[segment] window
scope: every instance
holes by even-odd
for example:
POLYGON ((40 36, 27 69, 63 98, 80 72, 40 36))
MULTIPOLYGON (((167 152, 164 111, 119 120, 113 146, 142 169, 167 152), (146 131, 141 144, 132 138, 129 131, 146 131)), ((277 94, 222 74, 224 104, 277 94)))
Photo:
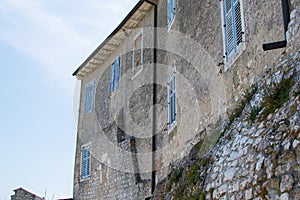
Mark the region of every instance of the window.
POLYGON ((224 24, 225 32, 225 53, 227 61, 233 56, 238 49, 243 40, 243 26, 242 17, 241 4, 240 0, 224 0, 223 3, 224 16, 224 20, 225 26, 224 24))
POLYGON ((136 37, 133 42, 133 70, 134 74, 136 74, 142 70, 143 58, 143 34, 141 31, 136 37))
POLYGON ((95 83, 96 82, 92 81, 87 84, 86 83, 85 92, 85 113, 89 113, 91 112, 93 108, 94 98, 94 87, 95 83))
POLYGON ((81 155, 81 179, 86 179, 90 177, 90 148, 89 146, 86 146, 82 148, 81 155))
POLYGON ((116 58, 115 60, 111 65, 111 75, 110 88, 110 92, 113 92, 117 87, 119 82, 120 66, 120 57, 116 58))
POLYGON ((168 0, 168 6, 167 17, 167 21, 168 27, 170 27, 173 21, 175 16, 176 6, 176 0, 168 0))
POLYGON ((176 102, 175 85, 175 74, 174 74, 170 77, 168 85, 168 121, 169 129, 171 129, 174 125, 176 121, 176 102))

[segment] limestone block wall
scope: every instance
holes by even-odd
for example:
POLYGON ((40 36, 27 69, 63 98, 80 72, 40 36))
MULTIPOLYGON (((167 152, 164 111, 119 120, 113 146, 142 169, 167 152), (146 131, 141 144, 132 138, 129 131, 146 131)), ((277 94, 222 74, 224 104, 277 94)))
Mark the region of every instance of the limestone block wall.
MULTIPOLYGON (((198 136, 205 131, 211 135, 214 131, 214 127, 219 120, 224 121, 236 106, 244 91, 268 70, 268 66, 276 65, 280 56, 288 55, 295 52, 299 49, 299 24, 295 22, 299 17, 299 0, 290 0, 292 11, 290 27, 287 36, 290 45, 288 49, 284 48, 265 52, 261 49, 263 43, 275 42, 284 39, 282 14, 280 1, 258 1, 242 0, 244 27, 244 40, 242 46, 236 55, 228 63, 224 59, 222 8, 222 1, 198 0, 177 0, 176 14, 172 26, 167 27, 167 0, 158 0, 157 58, 157 82, 153 83, 153 30, 146 27, 153 27, 154 13, 151 9, 139 28, 128 34, 127 38, 120 46, 105 62, 94 71, 83 78, 81 86, 80 109, 74 178, 74 199, 141 199, 150 195, 152 149, 151 142, 153 128, 155 128, 157 150, 155 155, 156 182, 164 180, 170 172, 170 164, 178 161, 186 156, 195 143, 199 140, 198 136), (172 74, 176 74, 177 115, 176 126, 170 131, 168 127, 168 80, 172 74), (134 37, 142 31, 144 36, 143 68, 137 75, 132 68, 132 46, 134 37), (91 169, 91 177, 87 180, 80 180, 80 167, 81 147, 90 143, 92 152, 91 169), (121 79, 118 87, 111 95, 110 88, 111 63, 120 55, 121 57, 121 79), (85 84, 95 80, 95 97, 94 108, 90 114, 84 114, 85 84), (152 100, 153 84, 157 86, 156 103, 155 107, 156 115, 156 127, 152 126, 153 107, 152 100)), ((224 196, 218 185, 210 188, 216 188, 215 196, 224 196)), ((229 171, 229 175, 234 172, 229 171)))
MULTIPOLYGON (((283 40, 285 36, 283 29, 283 19, 281 5, 281 1, 254 1, 242 0, 244 27, 244 38, 242 46, 235 56, 228 63, 224 59, 223 32, 222 5, 223 1, 195 0, 184 1, 178 0, 174 22, 168 29, 166 18, 166 11, 167 1, 159 1, 158 23, 160 28, 164 28, 165 32, 161 31, 159 35, 164 35, 158 43, 158 48, 166 51, 159 52, 159 63, 168 69, 159 74, 166 83, 173 72, 173 66, 176 66, 176 75, 177 79, 176 88, 178 102, 177 107, 177 114, 178 124, 171 134, 167 127, 167 106, 160 102, 162 109, 158 111, 157 126, 156 134, 159 141, 158 145, 159 149, 156 153, 156 165, 158 180, 162 180, 167 176, 169 165, 183 158, 189 151, 195 142, 196 135, 217 123, 219 118, 225 119, 233 110, 242 97, 244 91, 257 81, 258 77, 265 72, 270 65, 274 65, 282 54, 288 54, 285 48, 269 51, 263 51, 261 44, 283 40)), ((291 4, 291 10, 299 4, 294 0, 291 4)))
POLYGON ((11 196, 11 200, 44 200, 44 198, 42 198, 23 189, 24 188, 21 188, 14 190, 15 194, 11 196))
MULTIPOLYGON (((299 166, 299 137, 300 126, 299 116, 300 102, 299 95, 294 96, 291 92, 291 99, 285 103, 283 107, 267 117, 266 121, 249 126, 245 120, 236 121, 231 127, 230 131, 226 133, 224 139, 218 145, 212 157, 212 165, 208 172, 208 176, 206 180, 206 191, 212 191, 212 194, 207 195, 208 199, 285 199, 300 199, 299 178, 300 169, 299 166)), ((299 77, 300 64, 299 51, 282 61, 276 68, 272 70, 275 74, 269 78, 265 78, 266 83, 270 82, 270 79, 275 79, 279 77, 283 77, 283 70, 289 68, 290 70, 286 74, 291 74, 298 70, 297 77, 299 77)), ((293 89, 299 90, 299 79, 296 79, 296 83, 293 89)), ((253 100, 259 102, 260 95, 258 93, 253 100)))
MULTIPOLYGON (((74 181, 74 199, 144 199, 150 195, 151 157, 147 156, 139 158, 135 155, 151 152, 151 137, 149 141, 149 130, 151 134, 151 129, 145 131, 131 126, 136 123, 138 127, 149 126, 151 122, 149 110, 151 109, 152 99, 152 84, 146 84, 145 87, 139 87, 145 83, 149 83, 152 76, 148 76, 148 65, 151 69, 151 64, 153 51, 145 49, 143 52, 143 70, 137 75, 132 69, 133 40, 143 29, 138 29, 128 33, 128 37, 112 55, 108 58, 104 64, 88 75, 82 80, 81 89, 78 132, 75 164, 74 181), (82 180, 80 176, 81 158, 81 148, 85 145, 89 145, 91 154, 91 175, 87 180, 82 180), (87 114, 84 112, 85 90, 85 85, 91 81, 95 81, 95 97, 94 106, 91 112, 87 114), (111 93, 110 91, 111 63, 120 55, 121 68, 119 85, 117 89, 111 93)), ((153 11, 150 11, 141 24, 142 27, 153 26, 153 11)), ((143 40, 153 42, 153 34, 150 35, 143 32, 143 40)))
MULTIPOLYGON (((189 155, 172 166, 172 170, 168 177, 159 183, 153 199, 161 200, 162 199, 230 199, 253 199, 257 200, 272 199, 285 200, 300 199, 299 177, 300 173, 299 163, 300 137, 300 98, 299 94, 300 78, 300 50, 287 56, 282 56, 275 67, 271 66, 268 68, 268 72, 264 73, 258 81, 258 89, 246 105, 240 117, 235 119, 234 121, 219 138, 217 145, 215 145, 211 152, 204 156, 201 153, 201 146, 205 145, 205 141, 197 144, 189 153, 189 155), (281 107, 264 117, 262 113, 258 113, 256 118, 253 122, 249 121, 249 113, 253 107, 261 105, 261 102, 265 102, 264 96, 266 88, 276 82, 277 83, 288 78, 292 76, 293 84, 290 86, 288 98, 281 107)), ((293 48, 294 44, 290 44, 289 48, 293 48)))

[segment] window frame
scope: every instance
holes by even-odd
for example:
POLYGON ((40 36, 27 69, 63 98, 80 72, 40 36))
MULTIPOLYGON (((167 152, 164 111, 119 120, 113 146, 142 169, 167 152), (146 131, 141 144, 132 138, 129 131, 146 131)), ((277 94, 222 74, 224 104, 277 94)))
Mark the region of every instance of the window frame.
POLYGON ((87 145, 83 145, 81 148, 80 165, 80 179, 81 181, 88 180, 91 176, 91 157, 90 144, 85 144, 87 145), (83 174, 84 161, 85 163, 87 159, 88 161, 88 172, 87 174, 83 174), (87 150, 88 152, 88 157, 86 158, 84 158, 84 151, 87 150))
POLYGON ((174 69, 174 71, 168 80, 168 116, 168 131, 169 133, 173 131, 173 130, 176 126, 177 122, 176 117, 177 108, 176 93, 176 69, 174 69), (172 98, 173 96, 174 105, 172 105, 172 98), (173 114, 171 113, 172 111, 173 109, 173 114))
POLYGON ((225 5, 227 0, 222 0, 221 2, 220 0, 221 8, 221 12, 222 28, 223 42, 224 64, 225 62, 224 70, 227 71, 230 67, 246 48, 245 43, 245 30, 243 0, 229 0, 231 4, 230 4, 232 20, 233 37, 233 43, 234 47, 233 48, 234 50, 229 53, 229 56, 227 52, 228 48, 228 42, 227 23, 226 10, 225 5), (235 2, 239 2, 240 7, 241 27, 241 40, 239 44, 235 44, 237 43, 236 36, 236 29, 234 7, 235 9, 235 2))
POLYGON ((87 114, 91 113, 92 112, 94 108, 95 92, 95 80, 93 80, 85 84, 85 94, 84 103, 85 101, 84 106, 84 113, 87 114), (90 103, 90 106, 86 105, 89 103, 90 103), (91 89, 89 88, 92 87, 91 89))
POLYGON ((110 89, 110 93, 112 93, 118 88, 121 74, 121 56, 119 56, 121 55, 117 56, 111 64, 111 72, 110 89), (115 64, 118 59, 118 68, 116 68, 114 64, 115 64), (116 71, 118 71, 118 76, 116 79, 116 71), (116 70, 117 69, 119 70, 116 70))
POLYGON ((177 1, 175 0, 167 0, 167 25, 168 31, 170 30, 172 26, 175 19, 177 6, 177 1), (173 7, 174 8, 169 8, 169 5, 170 7, 172 3, 173 7), (170 14, 170 9, 174 9, 173 10, 170 14), (171 15, 173 16, 170 16, 171 15))
POLYGON ((142 30, 137 33, 137 34, 133 39, 133 45, 132 62, 132 71, 134 75, 133 78, 135 78, 143 69, 143 45, 144 47, 143 42, 144 41, 143 28, 142 30), (141 47, 140 52, 141 50, 140 55, 141 53, 140 58, 140 65, 137 67, 135 65, 135 52, 136 48, 135 47, 135 42, 139 37, 140 35, 141 37, 141 42, 140 49, 141 47), (136 72, 136 68, 139 68, 141 69, 137 69, 137 70, 136 72))

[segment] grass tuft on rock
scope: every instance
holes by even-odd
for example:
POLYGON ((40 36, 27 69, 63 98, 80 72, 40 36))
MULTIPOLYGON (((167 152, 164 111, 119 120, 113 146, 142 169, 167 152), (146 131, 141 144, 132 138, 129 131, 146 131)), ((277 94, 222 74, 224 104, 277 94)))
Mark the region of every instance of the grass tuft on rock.
POLYGON ((197 162, 194 162, 190 167, 187 172, 185 177, 188 184, 192 186, 196 184, 198 181, 200 177, 199 168, 199 166, 197 162))
POLYGON ((263 110, 262 116, 264 119, 270 114, 275 112, 275 110, 281 108, 285 102, 289 100, 290 96, 289 94, 294 84, 294 76, 290 76, 290 77, 286 79, 282 79, 279 83, 275 84, 273 84, 273 87, 268 87, 265 91, 264 98, 262 104, 263 108, 264 106, 264 112, 263 110))
POLYGON ((170 182, 175 183, 175 184, 179 182, 180 178, 182 177, 183 171, 184 170, 181 166, 181 168, 175 169, 173 169, 170 175, 170 182))
POLYGON ((235 109, 231 114, 229 117, 229 127, 232 124, 235 119, 240 117, 246 105, 250 102, 254 95, 257 91, 258 90, 258 86, 256 85, 257 84, 253 85, 243 93, 241 101, 240 101, 235 109))
POLYGON ((247 119, 250 123, 254 123, 258 117, 259 114, 263 108, 262 106, 253 106, 249 112, 249 113, 246 114, 247 119))

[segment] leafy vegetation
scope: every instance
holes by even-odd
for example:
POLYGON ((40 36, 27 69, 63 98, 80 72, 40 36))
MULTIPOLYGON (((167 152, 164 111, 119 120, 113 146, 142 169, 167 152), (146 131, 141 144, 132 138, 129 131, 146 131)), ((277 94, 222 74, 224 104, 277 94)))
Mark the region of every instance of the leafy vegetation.
POLYGON ((181 177, 182 177, 183 171, 185 169, 181 168, 178 168, 180 169, 173 169, 170 175, 170 181, 173 183, 178 183, 181 177))
MULTIPOLYGON (((204 190, 205 180, 207 175, 206 172, 211 161, 209 156, 201 159, 199 155, 204 155, 203 152, 209 152, 211 148, 220 138, 224 137, 226 130, 231 130, 235 127, 230 127, 234 120, 242 116, 242 113, 250 123, 254 123, 283 106, 284 103, 289 100, 290 94, 296 96, 300 95, 300 90, 295 85, 293 91, 292 90, 295 76, 290 77, 282 80, 278 83, 272 85, 264 89, 264 93, 261 105, 255 105, 250 107, 249 103, 257 92, 258 90, 258 86, 254 85, 244 92, 240 101, 229 117, 229 122, 224 126, 221 119, 214 125, 209 126, 210 130, 209 135, 210 135, 209 139, 202 139, 194 146, 189 155, 188 160, 185 160, 175 167, 174 164, 171 164, 171 172, 168 177, 169 177, 167 184, 166 183, 167 192, 172 192, 173 199, 177 199, 184 200, 188 199, 195 200, 203 200, 207 197, 213 198, 214 188, 212 188, 208 191, 204 190), (243 112, 247 105, 247 113, 243 112)), ((262 199, 268 199, 268 192, 265 187, 261 187, 257 194, 262 199)), ((297 105, 290 108, 290 115, 293 115, 297 110, 297 105)), ((292 132, 292 137, 296 138, 300 131, 300 129, 292 132)), ((230 132, 226 135, 226 139, 230 139, 231 135, 230 132)), ((204 133, 207 134, 206 129, 204 133)))
MULTIPOLYGON (((168 180, 165 186, 165 191, 168 192, 173 191, 172 193, 173 199, 188 200, 204 200, 207 192, 199 189, 203 183, 205 179, 206 173, 201 173, 206 170, 210 162, 210 157, 205 157, 201 159, 197 158, 190 163, 190 165, 187 169, 184 167, 180 167, 172 163, 170 166, 171 172, 168 177, 168 180)), ((186 163, 184 166, 188 166, 186 163)))
POLYGON ((261 197, 263 200, 267 200, 268 198, 267 199, 268 193, 268 192, 265 187, 262 187, 261 190, 261 197))
POLYGON ((227 130, 226 127, 220 134, 218 139, 218 143, 222 137, 223 138, 227 130))
POLYGON ((269 114, 274 113, 275 110, 281 108, 284 103, 290 98, 289 94, 294 84, 294 76, 290 76, 290 77, 286 79, 282 79, 279 83, 275 84, 273 84, 273 87, 270 87, 265 90, 264 98, 262 104, 263 108, 264 106, 263 118, 265 119, 269 114))
POLYGON ((184 195, 186 187, 186 185, 184 184, 181 185, 181 183, 179 186, 175 188, 174 193, 174 199, 184 199, 184 195))
POLYGON ((258 86, 257 85, 253 85, 248 89, 246 90, 242 96, 242 97, 241 101, 240 101, 235 109, 229 117, 229 125, 231 125, 236 118, 240 117, 247 103, 249 103, 251 99, 252 99, 254 95, 257 91, 258 90, 258 86))
POLYGON ((191 196, 191 200, 205 200, 205 197, 207 193, 205 192, 197 191, 199 192, 197 192, 193 195, 191 196))
POLYGON ((199 168, 198 162, 193 162, 186 174, 186 179, 188 184, 192 186, 196 184, 198 181, 200 177, 199 168))
POLYGON ((253 106, 249 112, 248 114, 247 112, 247 119, 250 123, 254 123, 256 120, 259 114, 263 108, 262 106, 253 106))
POLYGON ((300 89, 298 87, 298 90, 294 91, 294 96, 296 97, 300 95, 300 89))
POLYGON ((205 157, 201 159, 200 163, 201 167, 207 167, 209 163, 210 159, 210 157, 205 157))

